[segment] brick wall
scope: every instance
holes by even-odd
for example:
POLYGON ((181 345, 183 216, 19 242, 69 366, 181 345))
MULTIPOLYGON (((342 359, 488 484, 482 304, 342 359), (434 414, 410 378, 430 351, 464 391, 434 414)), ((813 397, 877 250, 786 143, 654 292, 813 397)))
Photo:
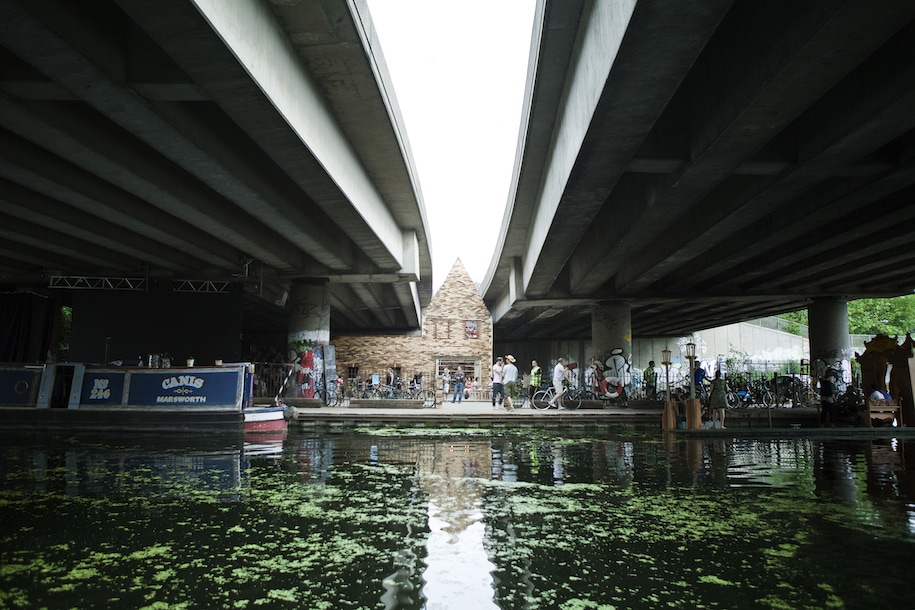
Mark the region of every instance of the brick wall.
MULTIPOLYGON (((476 287, 459 258, 423 313, 421 335, 339 335, 332 338, 331 343, 335 346, 337 357, 337 368, 343 376, 348 366, 359 366, 361 377, 366 378, 374 373, 383 374, 389 367, 400 366, 403 378, 408 379, 418 372, 422 372, 427 387, 438 361, 479 361, 479 370, 471 373, 479 375, 484 386, 489 382, 492 362, 492 317, 476 287)), ((435 385, 440 388, 438 380, 435 385)))

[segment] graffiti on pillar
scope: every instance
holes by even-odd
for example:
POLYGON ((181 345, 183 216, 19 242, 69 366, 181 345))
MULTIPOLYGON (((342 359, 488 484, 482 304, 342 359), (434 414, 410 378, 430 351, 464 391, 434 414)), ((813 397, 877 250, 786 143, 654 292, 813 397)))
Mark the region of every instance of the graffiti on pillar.
POLYGON ((330 312, 328 291, 324 287, 316 286, 304 286, 294 290, 286 306, 289 316, 289 333, 287 337, 287 351, 288 361, 292 363, 292 373, 294 377, 294 395, 298 398, 314 398, 323 383, 323 346, 329 342, 330 322, 330 312))
POLYGON ((321 398, 319 390, 323 391, 325 387, 325 351, 323 345, 317 345, 313 350, 312 384, 311 389, 312 398, 321 398))
POLYGON ((327 290, 299 293, 287 303, 287 309, 289 313, 290 329, 287 339, 287 348, 290 361, 297 360, 301 358, 305 351, 328 343, 330 331, 330 311, 327 290))
POLYGON ((300 356, 298 363, 296 377, 296 398, 314 398, 314 351, 310 349, 306 349, 300 356))
POLYGON ((290 304, 289 311, 300 328, 309 331, 318 332, 329 329, 329 313, 325 304, 310 302, 304 299, 300 299, 290 304))
POLYGON ((618 401, 621 405, 626 405, 628 401, 628 395, 631 390, 632 374, 631 357, 626 354, 623 348, 616 348, 611 350, 608 356, 596 356, 592 358, 592 364, 586 372, 587 382, 593 387, 599 388, 599 397, 618 401))
POLYGON ((602 358, 599 358, 595 353, 592 357, 590 366, 585 371, 585 384, 595 396, 611 398, 608 381, 604 373, 606 369, 602 358))
POLYGON ((303 352, 296 363, 296 398, 310 398, 321 397, 315 393, 323 387, 324 379, 324 351, 323 346, 318 345, 312 349, 308 349, 303 352))
POLYGON ((687 337, 680 337, 677 339, 680 354, 685 356, 686 348, 686 344, 692 342, 695 346, 695 353, 698 361, 702 361, 705 355, 708 351, 708 346, 706 341, 701 337, 695 334, 687 337))
POLYGON ((811 381, 817 388, 825 376, 831 373, 836 379, 836 386, 837 392, 842 393, 851 382, 851 364, 850 360, 843 358, 818 358, 813 361, 811 373, 811 381))
POLYGON ((593 320, 608 331, 613 336, 622 337, 622 340, 627 343, 627 347, 616 349, 624 349, 627 353, 631 349, 632 341, 632 331, 627 319, 613 313, 605 308, 598 307, 592 313, 593 320))

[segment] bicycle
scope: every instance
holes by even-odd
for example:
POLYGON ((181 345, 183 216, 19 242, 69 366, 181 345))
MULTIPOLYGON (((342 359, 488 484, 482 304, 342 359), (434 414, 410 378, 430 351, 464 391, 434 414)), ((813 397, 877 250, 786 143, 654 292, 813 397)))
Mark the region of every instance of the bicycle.
MULTIPOLYGON (((516 395, 511 398, 512 407, 516 409, 527 408, 532 408, 532 398, 528 391, 524 389, 518 391, 516 395)), ((506 396, 506 400, 510 397, 506 396)))
POLYGON ((570 387, 566 385, 562 394, 554 404, 550 405, 556 395, 555 388, 551 386, 535 393, 532 400, 532 404, 535 409, 544 410, 548 409, 552 406, 569 410, 577 409, 581 405, 582 399, 585 395, 590 396, 590 392, 580 386, 570 387))
POLYGON ((644 400, 649 398, 649 395, 647 385, 643 383, 641 379, 633 379, 627 397, 633 400, 644 400))
POLYGON ((550 387, 536 391, 532 399, 532 407, 539 410, 544 410, 551 407, 550 402, 555 398, 555 390, 551 385, 550 387))
POLYGON ((768 388, 765 383, 758 382, 744 383, 740 385, 738 390, 734 390, 728 389, 726 393, 726 403, 728 408, 733 410, 742 406, 749 407, 759 406, 772 407, 775 401, 773 393, 768 388))
POLYGON ((584 386, 569 386, 571 387, 566 387, 561 397, 561 404, 568 409, 576 409, 580 407, 583 400, 595 400, 595 394, 584 386))
POLYGON ((401 389, 398 385, 394 385, 382 384, 379 389, 381 394, 381 398, 388 399, 400 399, 404 397, 403 391, 401 389))
POLYGON ((368 384, 363 389, 361 393, 361 399, 378 400, 384 398, 383 392, 380 387, 376 385, 368 384))
POLYGON ((318 384, 315 390, 315 396, 321 400, 323 404, 329 407, 334 407, 338 405, 340 400, 340 395, 342 388, 338 389, 338 384, 333 382, 327 387, 323 384, 318 384))
POLYGON ((820 398, 818 392, 802 379, 794 377, 785 376, 777 380, 780 398, 790 403, 790 406, 805 407, 818 405, 820 398))
POLYGON ((415 385, 411 382, 411 387, 404 391, 404 398, 415 400, 422 400, 424 408, 430 408, 435 406, 436 400, 435 389, 424 389, 419 385, 415 385))

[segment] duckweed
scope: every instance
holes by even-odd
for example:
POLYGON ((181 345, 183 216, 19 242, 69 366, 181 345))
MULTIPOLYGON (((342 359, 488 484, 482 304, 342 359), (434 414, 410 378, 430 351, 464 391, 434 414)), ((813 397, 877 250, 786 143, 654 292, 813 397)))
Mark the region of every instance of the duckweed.
POLYGON ((0 567, 0 607, 299 608, 467 607, 469 597, 499 608, 613 609, 634 607, 847 608, 884 605, 915 606, 915 594, 907 592, 908 570, 915 553, 907 505, 915 505, 901 451, 875 442, 838 444, 806 440, 663 441, 647 432, 578 436, 542 430, 390 430, 327 435, 290 434, 274 455, 247 457, 243 442, 192 440, 184 447, 162 447, 154 441, 112 438, 109 444, 71 439, 9 442, 0 451, 0 538, 5 552, 0 567))

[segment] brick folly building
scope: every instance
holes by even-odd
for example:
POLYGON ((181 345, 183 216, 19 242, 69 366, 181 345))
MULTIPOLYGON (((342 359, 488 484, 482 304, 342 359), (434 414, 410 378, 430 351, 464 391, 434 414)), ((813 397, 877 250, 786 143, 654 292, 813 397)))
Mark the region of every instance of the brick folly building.
POLYGON ((375 374, 383 381, 390 370, 406 381, 421 373, 424 388, 429 388, 433 378, 438 391, 442 389, 441 376, 446 367, 454 371, 458 365, 462 366, 468 378, 477 378, 483 388, 490 384, 493 347, 493 330, 492 317, 477 288, 459 258, 423 313, 420 335, 391 334, 383 335, 335 335, 331 341, 336 350, 337 369, 341 376, 369 381, 375 374))

